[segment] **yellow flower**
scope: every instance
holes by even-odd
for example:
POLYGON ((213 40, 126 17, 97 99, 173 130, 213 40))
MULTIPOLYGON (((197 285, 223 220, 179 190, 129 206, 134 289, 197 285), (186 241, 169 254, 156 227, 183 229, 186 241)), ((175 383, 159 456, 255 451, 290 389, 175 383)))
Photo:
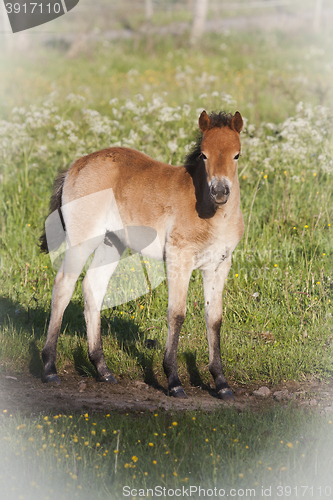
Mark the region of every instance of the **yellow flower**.
POLYGON ((86 441, 84 443, 87 447, 89 443, 90 442, 86 441))
POLYGON ((287 445, 287 447, 291 448, 289 449, 293 448, 293 444, 290 442, 288 442, 287 445))
POLYGON ((314 172, 313 175, 314 176, 318 175, 314 172))
POLYGON ((136 463, 138 461, 138 457, 134 455, 133 457, 132 455, 132 461, 136 463))
POLYGON ((149 446, 152 447, 155 445, 152 443, 148 443, 149 446))
POLYGON ((116 453, 120 452, 118 450, 114 450, 114 453, 118 454, 116 453))
POLYGON ((153 464, 156 465, 157 463, 156 459, 155 461, 154 459, 153 464))
POLYGON ((29 442, 33 442, 34 440, 33 436, 32 438, 31 436, 28 440, 29 442))
POLYGON ((174 471, 173 474, 176 478, 178 476, 177 472, 174 471))
POLYGON ((308 225, 303 226, 306 228, 308 228, 308 225))
POLYGON ((244 475, 245 474, 241 473, 237 475, 241 478, 245 477, 244 476, 244 475))
POLYGON ((91 433, 92 435, 96 435, 96 431, 94 430, 92 430, 91 433))
POLYGON ((288 468, 285 467, 281 467, 281 471, 284 471, 288 468))
POLYGON ((264 179, 268 179, 266 178, 268 177, 266 173, 264 176, 264 179))
POLYGON ((177 422, 173 422, 172 424, 173 426, 177 426, 179 424, 177 422))

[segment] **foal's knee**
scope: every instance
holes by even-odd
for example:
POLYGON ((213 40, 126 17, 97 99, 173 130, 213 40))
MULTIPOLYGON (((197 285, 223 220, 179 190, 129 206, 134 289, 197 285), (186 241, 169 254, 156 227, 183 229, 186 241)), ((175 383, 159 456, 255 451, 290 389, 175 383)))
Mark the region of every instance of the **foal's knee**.
POLYGON ((176 314, 169 314, 169 326, 175 330, 173 331, 179 332, 185 320, 185 312, 184 314, 180 313, 176 314))

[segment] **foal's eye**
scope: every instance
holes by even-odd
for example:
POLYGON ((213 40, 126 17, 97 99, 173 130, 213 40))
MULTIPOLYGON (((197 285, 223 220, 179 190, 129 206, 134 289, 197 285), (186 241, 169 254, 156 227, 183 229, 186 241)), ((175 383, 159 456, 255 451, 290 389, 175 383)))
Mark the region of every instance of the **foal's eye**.
POLYGON ((240 155, 241 154, 237 154, 234 158, 234 160, 238 160, 240 155))
POLYGON ((206 160, 207 158, 205 154, 203 153, 201 153, 201 156, 203 160, 206 160))

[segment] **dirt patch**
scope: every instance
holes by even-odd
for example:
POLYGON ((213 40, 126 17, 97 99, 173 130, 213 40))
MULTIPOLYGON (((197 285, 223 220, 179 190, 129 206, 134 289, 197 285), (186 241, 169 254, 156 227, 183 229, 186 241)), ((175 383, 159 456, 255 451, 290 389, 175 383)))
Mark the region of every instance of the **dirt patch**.
MULTIPOLYGON (((169 397, 163 387, 152 387, 141 381, 119 380, 117 384, 107 384, 98 382, 91 378, 79 376, 73 369, 68 369, 59 374, 61 384, 43 384, 39 378, 34 377, 30 374, 20 375, 0 372, 0 414, 5 409, 13 414, 18 412, 25 415, 44 413, 46 414, 88 412, 107 413, 111 411, 133 411, 138 412, 162 410, 200 410, 211 411, 229 404, 216 398, 216 392, 207 385, 203 388, 190 386, 184 387, 189 398, 184 400, 169 397)), ((291 404, 301 407, 307 407, 316 411, 327 414, 333 413, 333 382, 309 381, 301 384, 291 382, 274 387, 270 387, 270 394, 264 396, 255 395, 262 384, 257 384, 250 387, 232 387, 235 397, 234 407, 240 412, 250 408, 254 410, 278 405, 287 406, 291 404)))

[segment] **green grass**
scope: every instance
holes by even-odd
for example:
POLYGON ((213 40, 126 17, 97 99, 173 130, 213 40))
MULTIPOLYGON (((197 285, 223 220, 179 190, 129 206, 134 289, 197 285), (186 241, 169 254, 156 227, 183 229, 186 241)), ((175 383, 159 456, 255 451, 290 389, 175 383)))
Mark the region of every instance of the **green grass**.
MULTIPOLYGON (((320 88, 324 71, 326 83, 333 78, 333 70, 322 52, 314 57, 302 34, 285 37, 280 33, 251 36, 246 34, 208 37, 200 51, 190 51, 185 45, 177 49, 169 39, 153 41, 147 58, 143 39, 136 49, 130 41, 114 45, 112 50, 97 46, 91 59, 65 60, 60 52, 43 50, 27 59, 1 60, 8 63, 0 91, 8 93, 1 124, 2 157, 0 194, 1 204, 1 307, 0 354, 2 367, 41 372, 39 353, 45 340, 54 272, 48 257, 39 253, 38 242, 48 210, 53 181, 58 171, 82 155, 113 144, 133 147, 165 162, 181 163, 191 143, 196 137, 198 109, 239 109, 247 121, 242 137, 242 157, 239 163, 241 198, 246 233, 234 254, 233 265, 225 287, 222 335, 222 355, 227 379, 244 384, 260 380, 273 384, 286 379, 300 380, 307 376, 327 377, 332 374, 332 228, 332 110, 321 94, 312 91, 320 88), (14 90, 7 91, 18 71, 25 83, 25 94, 16 79, 14 90), (294 106, 301 98, 305 103, 294 106), (274 47, 274 62, 270 56, 274 47)), ((163 378, 162 361, 166 335, 167 286, 165 282, 150 293, 128 303, 103 311, 102 329, 106 358, 115 375, 152 381, 153 377, 163 378), (158 340, 157 349, 148 352, 143 344, 147 338, 158 340)), ((193 369, 198 368, 204 382, 209 380, 201 274, 194 271, 190 284, 187 317, 183 327, 179 348, 180 375, 190 383, 193 369)), ((58 367, 70 362, 92 374, 86 351, 82 293, 79 279, 71 304, 65 314, 58 352, 58 367)), ((326 47, 324 40, 317 38, 310 41, 311 46, 326 47)))
MULTIPOLYGON (((261 380, 271 386, 285 380, 301 380, 307 377, 330 378, 333 370, 332 334, 333 268, 332 241, 332 127, 333 117, 329 91, 332 86, 333 69, 330 57, 332 34, 326 33, 316 38, 299 32, 288 35, 277 32, 268 35, 253 33, 208 36, 200 48, 190 50, 185 39, 157 38, 90 47, 88 53, 69 61, 61 51, 38 47, 27 57, 1 55, 0 106, 0 225, 0 370, 42 375, 41 350, 45 341, 53 283, 55 272, 48 257, 39 253, 38 242, 48 210, 53 181, 58 171, 83 154, 115 144, 131 146, 165 162, 181 163, 191 142, 195 139, 200 109, 238 111, 248 120, 242 136, 242 155, 239 164, 242 209, 245 222, 245 235, 235 252, 224 294, 222 336, 222 356, 226 377, 233 383, 252 384, 261 380)), ((6 499, 123 497, 122 486, 179 488, 190 485, 208 488, 256 488, 256 496, 263 496, 260 489, 272 487, 272 498, 281 498, 279 485, 285 497, 322 498, 332 476, 332 424, 329 418, 279 406, 260 413, 229 410, 178 414, 89 416, 34 416, 30 419, 4 412, 0 425, 0 491, 6 499), (116 475, 115 460, 118 431, 120 444, 116 475)), ((159 287, 138 299, 102 312, 102 332, 106 358, 115 376, 167 384, 161 367, 167 329, 167 285, 165 280, 159 287), (149 351, 143 342, 155 338, 158 347, 149 351)), ((196 385, 213 381, 209 373, 201 274, 194 271, 190 284, 186 317, 179 344, 178 358, 181 380, 196 385)), ((60 371, 70 362, 81 373, 95 375, 87 356, 81 287, 82 276, 65 314, 59 342, 57 365, 60 371)))
MULTIPOLYGON (((312 415, 292 408, 275 408, 261 413, 243 412, 239 414, 234 410, 220 409, 209 414, 203 412, 138 414, 80 415, 49 415, 25 419, 4 412, 0 429, 0 487, 5 500, 17 499, 74 498, 123 498, 124 492, 157 487, 172 489, 192 488, 194 498, 195 488, 224 489, 228 494, 234 487, 242 497, 241 490, 254 490, 257 497, 263 496, 261 489, 271 489, 271 498, 276 499, 283 495, 308 498, 330 497, 333 464, 331 456, 332 444, 332 422, 329 418, 312 415)), ((146 496, 138 492, 137 497, 146 496)))

